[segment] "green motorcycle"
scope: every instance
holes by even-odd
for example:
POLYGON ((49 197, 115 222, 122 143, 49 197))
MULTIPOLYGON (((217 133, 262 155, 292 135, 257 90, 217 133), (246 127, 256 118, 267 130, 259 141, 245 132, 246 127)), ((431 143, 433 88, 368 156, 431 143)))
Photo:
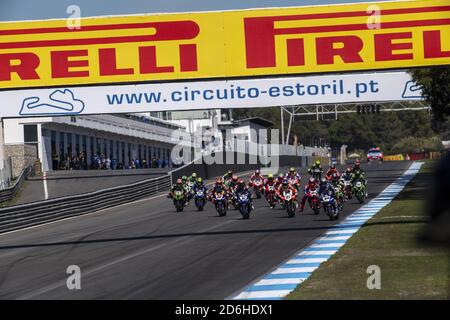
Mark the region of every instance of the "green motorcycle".
POLYGON ((185 193, 183 191, 179 190, 175 190, 173 196, 173 202, 177 212, 179 212, 183 211, 186 201, 185 193))
POLYGON ((366 188, 364 184, 361 180, 356 180, 353 184, 353 193, 357 199, 360 204, 361 204, 364 202, 366 195, 366 188))

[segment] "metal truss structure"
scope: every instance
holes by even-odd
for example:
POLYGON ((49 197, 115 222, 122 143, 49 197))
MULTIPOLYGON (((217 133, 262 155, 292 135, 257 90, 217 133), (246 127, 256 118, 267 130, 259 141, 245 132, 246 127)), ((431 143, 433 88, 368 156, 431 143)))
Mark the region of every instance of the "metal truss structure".
MULTIPOLYGON (((380 113, 383 112, 414 111, 427 110, 431 112, 430 106, 424 100, 413 100, 409 101, 397 101, 381 102, 365 103, 325 104, 293 106, 285 107, 284 106, 280 107, 281 119, 282 144, 287 144, 289 141, 290 133, 293 121, 297 118, 304 120, 337 120, 339 114, 357 113, 359 108, 363 106, 373 106, 375 110, 379 110, 380 113), (288 128, 285 136, 285 132, 284 113, 288 113, 289 117, 288 128)), ((362 114, 369 113, 375 113, 373 112, 362 112, 362 114)))

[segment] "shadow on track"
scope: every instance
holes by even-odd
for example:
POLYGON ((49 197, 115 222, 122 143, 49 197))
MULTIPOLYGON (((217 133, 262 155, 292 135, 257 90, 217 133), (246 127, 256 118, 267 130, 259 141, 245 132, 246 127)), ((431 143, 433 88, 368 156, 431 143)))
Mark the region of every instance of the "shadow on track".
POLYGON ((77 241, 54 242, 31 244, 0 246, 0 250, 16 249, 21 248, 46 247, 55 246, 60 246, 82 244, 89 244, 113 242, 128 241, 134 241, 147 240, 162 239, 192 236, 206 236, 242 234, 263 233, 274 233, 291 232, 311 230, 328 230, 333 228, 333 226, 322 226, 320 227, 302 227, 296 228, 274 229, 263 229, 249 230, 229 231, 206 232, 190 233, 184 233, 166 234, 150 236, 123 237, 119 238, 115 238, 97 239, 77 241))

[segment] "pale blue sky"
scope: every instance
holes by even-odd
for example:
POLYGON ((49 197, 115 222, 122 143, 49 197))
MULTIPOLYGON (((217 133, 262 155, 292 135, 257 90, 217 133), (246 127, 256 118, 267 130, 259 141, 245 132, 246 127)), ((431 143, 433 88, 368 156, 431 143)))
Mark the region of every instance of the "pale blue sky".
POLYGON ((279 0, 275 1, 265 0, 197 0, 193 1, 179 0, 128 0, 124 1, 112 0, 0 0, 0 21, 27 20, 55 18, 65 18, 69 15, 66 12, 67 7, 71 5, 78 5, 81 9, 82 16, 114 15, 125 14, 174 12, 220 10, 285 6, 297 6, 327 4, 357 2, 369 2, 358 0, 279 0))

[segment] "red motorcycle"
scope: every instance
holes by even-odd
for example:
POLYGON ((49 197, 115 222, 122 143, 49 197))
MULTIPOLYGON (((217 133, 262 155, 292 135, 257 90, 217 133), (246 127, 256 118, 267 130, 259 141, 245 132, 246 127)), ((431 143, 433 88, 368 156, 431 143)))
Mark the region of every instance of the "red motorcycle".
POLYGON ((300 180, 298 178, 294 178, 288 177, 287 179, 291 187, 295 188, 298 192, 300 189, 300 180))
POLYGON ((297 199, 297 193, 295 193, 290 189, 286 189, 288 190, 282 190, 281 195, 281 202, 283 203, 283 207, 287 210, 288 216, 289 217, 291 218, 295 216, 295 212, 298 206, 297 199))
POLYGON ((258 200, 259 199, 260 199, 264 189, 263 183, 263 179, 261 178, 255 178, 254 180, 250 182, 250 188, 251 186, 258 200))
POLYGON ((307 195, 308 203, 310 207, 314 212, 314 214, 318 215, 320 212, 320 208, 321 206, 319 198, 318 189, 314 189, 316 190, 309 190, 308 194, 307 195))
POLYGON ((268 203, 271 208, 274 208, 276 204, 276 188, 275 184, 269 185, 267 184, 264 189, 265 191, 265 196, 268 203))

